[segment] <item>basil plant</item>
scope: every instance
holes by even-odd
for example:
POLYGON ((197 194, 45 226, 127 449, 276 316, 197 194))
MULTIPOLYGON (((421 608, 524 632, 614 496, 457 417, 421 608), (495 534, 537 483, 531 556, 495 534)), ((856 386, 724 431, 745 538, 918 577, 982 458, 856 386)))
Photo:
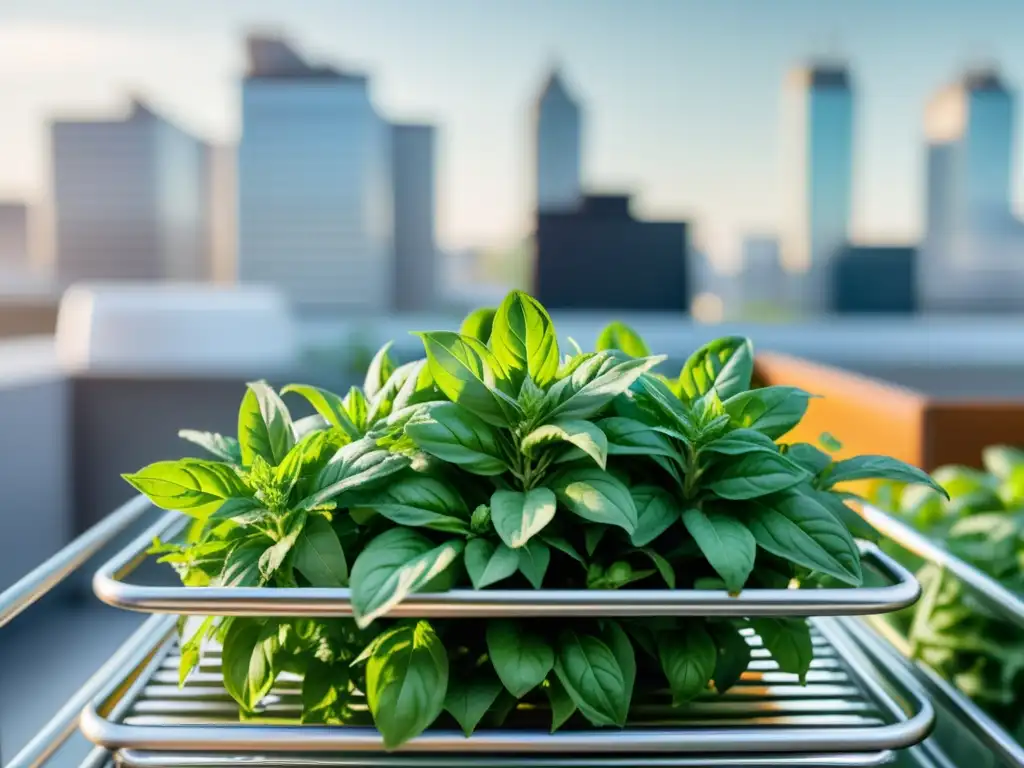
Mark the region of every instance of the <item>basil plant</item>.
POLYGON ((803 418, 810 394, 789 386, 751 388, 753 348, 746 338, 722 338, 694 352, 675 379, 654 371, 665 357, 651 355, 644 341, 623 324, 609 325, 591 352, 561 349, 551 318, 537 300, 515 291, 496 309, 473 312, 458 331, 420 332, 425 357, 397 366, 386 347, 374 357, 363 385, 342 397, 310 386, 290 385, 277 393, 264 382, 250 384, 240 407, 237 438, 190 431, 181 434, 212 453, 212 458, 159 462, 125 478, 157 505, 194 518, 184 538, 153 546, 188 585, 349 588, 353 619, 207 618, 182 627, 182 681, 196 665, 206 643, 222 643, 224 684, 246 717, 255 715, 281 672, 303 675, 303 721, 346 725, 370 717, 391 749, 433 725, 456 724, 466 732, 547 714, 552 731, 566 724, 623 727, 639 702, 657 719, 709 690, 724 692, 737 681, 750 662, 749 629, 757 632, 781 669, 804 678, 812 660, 808 625, 798 619, 642 618, 615 620, 402 620, 391 612, 412 593, 465 589, 750 589, 862 583, 861 562, 850 527, 859 521, 837 484, 872 477, 931 484, 926 473, 884 456, 865 456, 838 461, 810 444, 779 442, 803 418), (315 412, 295 421, 282 396, 315 412), (668 686, 671 704, 657 697, 668 686))
MULTIPOLYGON (((933 473, 936 481, 948 492, 948 499, 927 486, 886 483, 876 489, 874 501, 925 534, 941 542, 951 553, 995 579, 1012 592, 1024 596, 1024 451, 1008 446, 990 446, 982 453, 983 470, 960 466, 942 466, 933 473)), ((909 639, 912 652, 965 692, 1018 739, 1024 739, 1024 641, 1019 628, 980 604, 972 592, 944 569, 921 561, 892 545, 893 555, 918 568, 917 574, 925 595, 917 605, 891 618, 909 639)))

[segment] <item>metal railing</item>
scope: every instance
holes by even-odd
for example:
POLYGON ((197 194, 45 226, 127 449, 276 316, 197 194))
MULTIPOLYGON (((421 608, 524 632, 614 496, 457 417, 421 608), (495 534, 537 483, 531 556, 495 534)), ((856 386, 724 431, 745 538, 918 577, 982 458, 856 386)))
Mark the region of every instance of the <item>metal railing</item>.
MULTIPOLYGON (((0 627, 4 626, 50 592, 105 546, 136 523, 153 506, 142 496, 132 499, 78 537, 0 594, 0 627)), ((68 701, 3 768, 36 768, 47 761, 77 729, 80 714, 84 706, 95 697, 112 675, 130 661, 132 650, 137 647, 139 638, 151 631, 153 622, 168 621, 168 617, 156 617, 146 621, 68 701)))

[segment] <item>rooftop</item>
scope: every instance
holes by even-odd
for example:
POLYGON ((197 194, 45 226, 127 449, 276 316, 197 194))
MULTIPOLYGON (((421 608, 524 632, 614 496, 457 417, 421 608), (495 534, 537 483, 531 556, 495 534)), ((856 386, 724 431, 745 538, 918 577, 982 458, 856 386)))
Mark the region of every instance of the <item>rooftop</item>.
POLYGON ((280 36, 260 34, 250 34, 246 39, 248 66, 246 73, 246 79, 309 80, 365 80, 366 76, 362 74, 344 72, 332 66, 309 63, 289 41, 280 36))

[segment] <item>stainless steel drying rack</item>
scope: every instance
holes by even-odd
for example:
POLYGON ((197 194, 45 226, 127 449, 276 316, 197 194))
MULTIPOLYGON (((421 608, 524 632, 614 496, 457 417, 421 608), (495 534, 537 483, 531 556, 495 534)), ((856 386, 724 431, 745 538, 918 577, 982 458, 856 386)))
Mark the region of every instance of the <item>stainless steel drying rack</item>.
MULTIPOLYGON (((866 521, 894 543, 931 564, 945 569, 963 583, 978 600, 1007 622, 1024 630, 1024 600, 988 575, 949 552, 940 545, 891 515, 866 504, 860 512, 866 521)), ((914 660, 912 668, 919 683, 936 702, 957 713, 958 719, 1006 765, 1024 767, 1024 747, 966 695, 922 661, 914 660)), ((886 641, 905 657, 912 657, 908 641, 881 616, 866 619, 876 633, 865 633, 863 629, 853 629, 859 643, 868 644, 886 641)))
POLYGON ((755 635, 749 635, 754 661, 738 685, 723 696, 707 694, 680 711, 670 708, 668 694, 634 706, 633 719, 624 730, 566 730, 551 734, 534 722, 544 711, 520 707, 503 730, 482 730, 467 738, 460 732, 431 730, 390 754, 384 753, 381 738, 371 726, 316 726, 280 723, 301 711, 299 678, 286 675, 265 701, 264 715, 275 722, 237 722, 237 708, 220 683, 218 652, 211 653, 183 689, 177 688, 177 648, 171 620, 153 624, 149 639, 139 643, 131 665, 92 700, 82 713, 81 730, 91 741, 114 751, 119 762, 131 765, 170 766, 193 764, 223 763, 227 754, 250 765, 313 764, 376 766, 454 766, 471 768, 514 768, 537 765, 538 757, 548 766, 706 766, 752 765, 863 766, 887 764, 895 751, 917 744, 929 734, 935 713, 907 671, 881 655, 869 655, 853 642, 838 618, 814 620, 815 657, 806 687, 799 684, 796 675, 781 673, 755 635))
MULTIPOLYGON (((913 604, 920 596, 920 587, 913 574, 872 544, 860 541, 862 557, 893 583, 886 587, 803 589, 748 589, 733 597, 724 590, 452 590, 444 593, 412 595, 389 611, 391 617, 443 618, 481 618, 513 615, 518 618, 555 617, 699 616, 732 617, 865 615, 892 612, 913 604)), ((352 616, 349 589, 330 588, 199 587, 139 585, 123 581, 141 565, 154 537, 170 538, 180 533, 189 520, 175 511, 165 515, 97 571, 92 584, 97 597, 112 606, 141 612, 186 615, 311 617, 318 616, 352 616)))

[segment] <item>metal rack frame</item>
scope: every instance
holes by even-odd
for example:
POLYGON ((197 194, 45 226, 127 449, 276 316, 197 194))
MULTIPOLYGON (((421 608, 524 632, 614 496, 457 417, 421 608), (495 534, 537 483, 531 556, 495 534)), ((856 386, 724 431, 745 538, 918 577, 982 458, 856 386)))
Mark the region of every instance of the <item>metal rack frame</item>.
MULTIPOLYGON (((934 724, 934 710, 909 673, 861 651, 835 619, 820 619, 813 624, 842 661, 840 665, 864 700, 881 712, 884 724, 840 725, 765 725, 762 721, 778 704, 768 703, 763 711, 751 703, 747 720, 739 716, 734 725, 709 726, 698 717, 691 723, 675 727, 664 725, 618 730, 573 730, 551 734, 544 730, 483 730, 467 738, 461 732, 431 730, 403 745, 398 752, 426 756, 446 755, 445 765, 454 765, 449 756, 464 756, 472 766, 496 768, 489 760, 497 756, 507 758, 507 765, 527 765, 538 757, 579 759, 586 754, 588 766, 605 766, 603 759, 629 757, 637 767, 642 757, 703 757, 702 765, 711 765, 711 756, 755 755, 768 758, 784 754, 839 755, 856 752, 869 761, 849 764, 880 764, 878 754, 915 745, 926 737, 934 724), (884 683, 874 679, 869 671, 880 667, 887 677, 884 683)), ((173 717, 163 722, 121 723, 111 712, 140 696, 173 646, 168 629, 155 626, 134 657, 137 663, 123 677, 111 681, 83 711, 80 726, 87 738, 108 749, 126 749, 152 753, 186 752, 215 753, 233 752, 251 756, 263 753, 339 753, 367 764, 365 757, 385 757, 381 735, 372 727, 203 722, 178 724, 173 717)))
MULTIPOLYGON (((390 617, 443 618, 475 618, 513 616, 517 618, 560 617, 696 616, 713 617, 800 617, 878 614, 895 611, 915 603, 922 591, 914 575, 871 543, 860 542, 862 555, 894 583, 884 587, 805 589, 748 589, 733 597, 726 590, 475 590, 457 589, 442 593, 412 595, 389 611, 390 617)), ((187 615, 307 617, 352 616, 349 590, 332 588, 291 588, 146 586, 123 582, 147 557, 146 553, 155 537, 171 538, 182 530, 189 519, 171 511, 100 568, 93 580, 94 593, 108 605, 135 611, 187 615)))
POLYGON ((934 565, 944 568, 971 589, 977 598, 994 611, 1024 630, 1024 599, 1010 591, 996 580, 947 551, 943 547, 906 524, 885 512, 865 503, 861 510, 861 516, 875 529, 901 547, 934 565))
MULTIPOLYGON (((1024 600, 991 577, 947 551, 943 547, 906 524, 885 512, 869 505, 864 505, 861 514, 867 522, 899 546, 932 564, 945 569, 964 584, 978 600, 1008 622, 1024 630, 1024 600)), ((977 738, 1009 765, 1024 767, 1024 747, 966 695, 942 677, 930 666, 922 661, 911 659, 912 667, 919 682, 929 695, 957 714, 977 738)), ((911 658, 909 644, 894 628, 879 617, 865 619, 875 633, 856 628, 851 633, 861 645, 886 641, 907 658, 911 658)))

